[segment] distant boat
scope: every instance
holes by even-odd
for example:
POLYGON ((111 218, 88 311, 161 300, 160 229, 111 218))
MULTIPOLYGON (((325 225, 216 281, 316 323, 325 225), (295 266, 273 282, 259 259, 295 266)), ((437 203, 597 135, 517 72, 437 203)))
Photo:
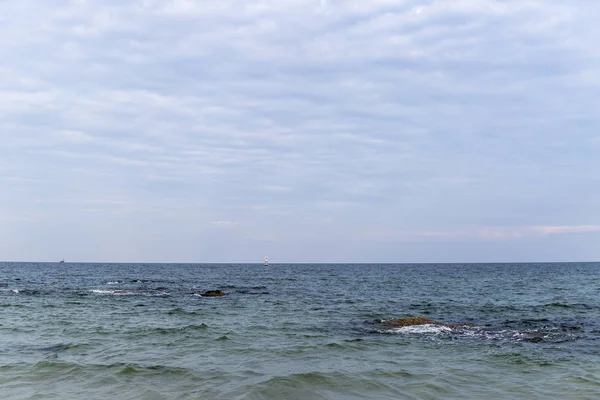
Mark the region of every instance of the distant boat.
POLYGON ((63 258, 62 260, 59 261, 59 263, 64 263, 65 262, 63 258))
POLYGON ((265 256, 264 259, 264 265, 267 266, 268 266, 268 256, 265 256))

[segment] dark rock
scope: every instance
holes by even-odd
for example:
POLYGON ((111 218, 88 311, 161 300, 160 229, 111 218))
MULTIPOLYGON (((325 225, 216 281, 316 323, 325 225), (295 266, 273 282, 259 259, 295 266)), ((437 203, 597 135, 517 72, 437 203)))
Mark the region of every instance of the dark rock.
POLYGON ((437 322, 425 317, 409 317, 405 318, 400 318, 386 321, 382 322, 382 325, 389 328, 397 328, 411 326, 432 324, 435 325, 442 325, 441 323, 437 322))
POLYGON ((451 328, 464 327, 468 327, 473 325, 471 324, 446 324, 441 322, 435 321, 425 317, 407 317, 405 318, 401 318, 384 321, 380 324, 386 328, 400 328, 409 326, 426 325, 436 325, 443 326, 451 328))
POLYGON ((210 290, 202 293, 201 292, 201 296, 206 297, 217 297, 224 296, 225 294, 223 291, 219 290, 210 290))

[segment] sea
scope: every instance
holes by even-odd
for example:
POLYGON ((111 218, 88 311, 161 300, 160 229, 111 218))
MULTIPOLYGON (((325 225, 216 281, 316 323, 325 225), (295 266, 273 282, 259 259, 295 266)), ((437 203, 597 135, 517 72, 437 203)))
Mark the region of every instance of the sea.
POLYGON ((324 399, 600 399, 600 263, 420 264, 194 264, 12 263, 0 263, 0 399, 260 399, 303 400, 324 399), (392 328, 385 321, 412 316, 425 317, 441 323, 392 328), (201 295, 208 290, 221 290, 225 296, 209 297, 201 295))

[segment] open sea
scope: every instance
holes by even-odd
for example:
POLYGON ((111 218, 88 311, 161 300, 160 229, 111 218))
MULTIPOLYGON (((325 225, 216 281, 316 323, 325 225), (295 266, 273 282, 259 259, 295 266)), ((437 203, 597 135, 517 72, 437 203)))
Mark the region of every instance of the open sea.
POLYGON ((0 399, 283 399, 600 399, 600 263, 520 264, 307 264, 244 264, 83 264, 67 263, 0 263, 0 399), (381 321, 409 316, 421 316, 456 326, 430 325, 388 328, 381 321), (222 290, 225 297, 202 297, 201 293, 208 290, 222 290))

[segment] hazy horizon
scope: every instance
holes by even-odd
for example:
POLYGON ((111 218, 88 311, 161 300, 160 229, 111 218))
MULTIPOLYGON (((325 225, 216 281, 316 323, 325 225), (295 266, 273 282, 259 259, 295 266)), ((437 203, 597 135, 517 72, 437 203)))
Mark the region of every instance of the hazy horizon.
MULTIPOLYGON (((278 261, 276 262, 269 262, 266 267, 270 267, 280 265, 396 265, 400 266, 405 265, 494 265, 531 265, 554 264, 593 264, 600 263, 600 260, 574 261, 497 261, 493 262, 477 261, 459 262, 461 261, 449 262, 370 262, 366 261, 362 262, 320 262, 316 261, 306 262, 299 261, 295 262, 278 261)), ((216 265, 220 266, 233 265, 264 265, 264 262, 248 261, 219 262, 187 261, 131 261, 123 262, 112 260, 98 261, 88 260, 84 261, 80 260, 63 260, 64 264, 59 261, 37 260, 0 260, 0 263, 11 264, 60 264, 64 265, 69 264, 114 264, 118 265, 135 264, 162 265, 216 265)))

